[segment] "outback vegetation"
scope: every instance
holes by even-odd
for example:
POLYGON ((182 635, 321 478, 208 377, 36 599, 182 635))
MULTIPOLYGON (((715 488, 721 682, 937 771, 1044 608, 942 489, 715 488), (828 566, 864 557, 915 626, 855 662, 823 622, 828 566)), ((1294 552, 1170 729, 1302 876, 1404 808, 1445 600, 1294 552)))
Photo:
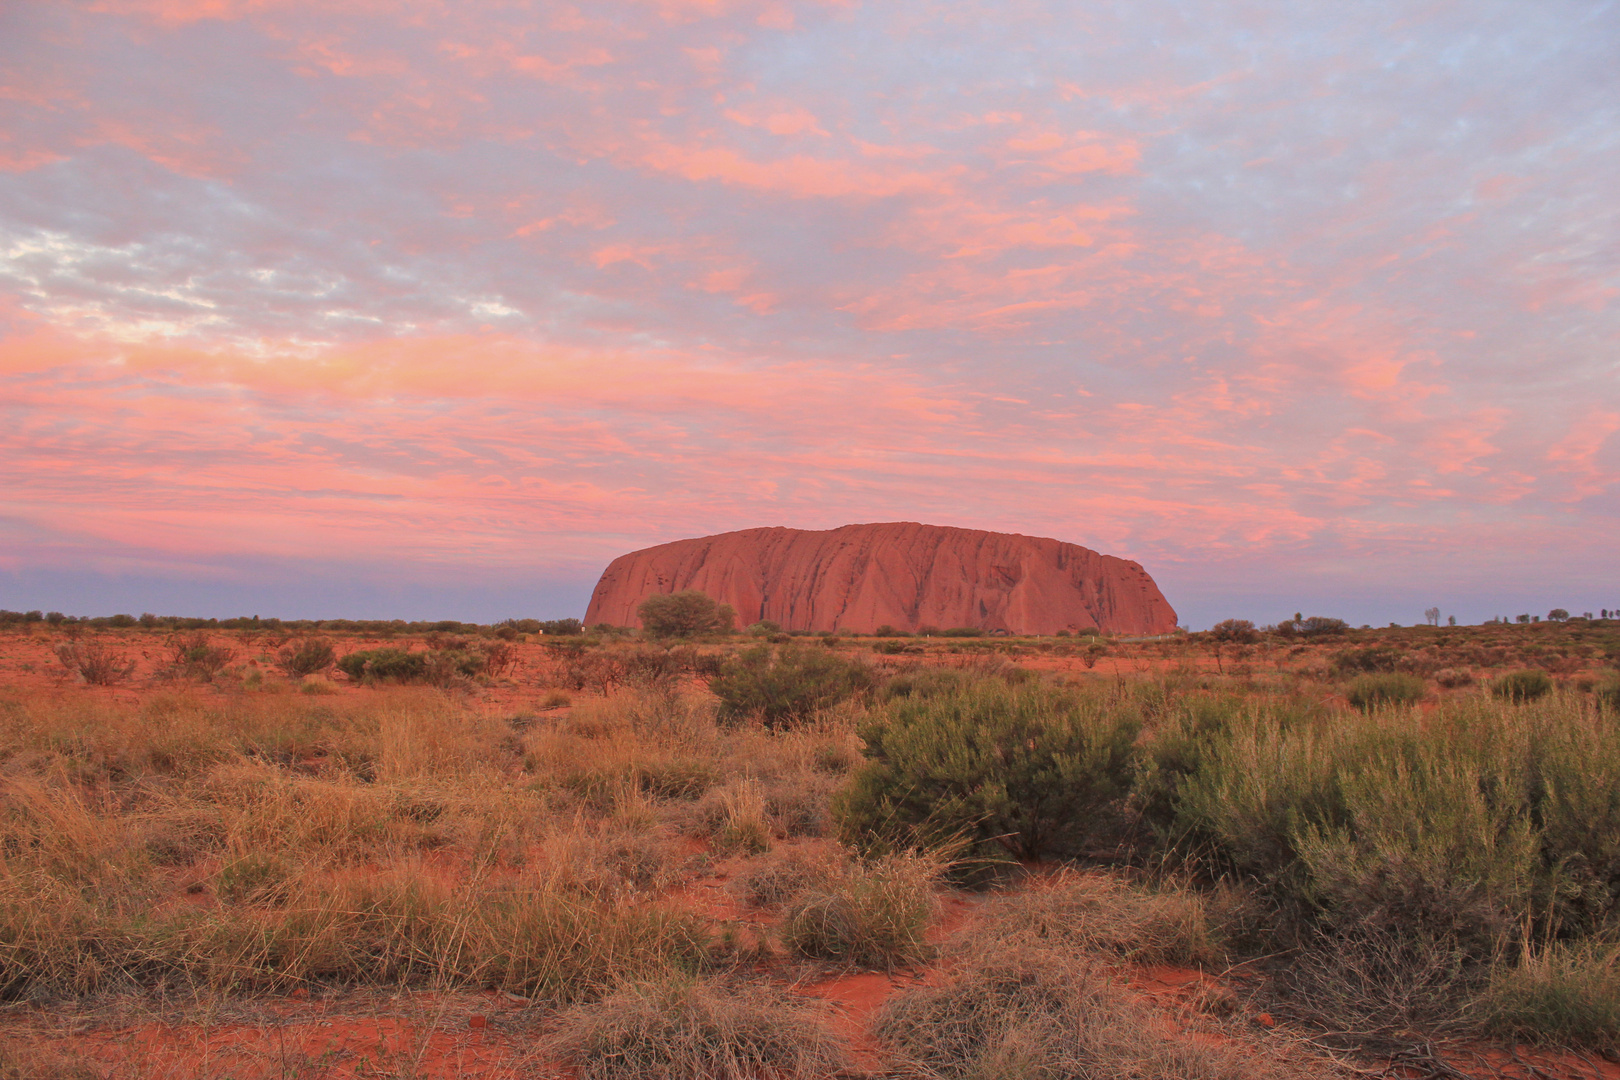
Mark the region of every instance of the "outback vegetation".
POLYGON ((0 1077, 550 1076, 565 1067, 582 1077, 1224 1077, 1606 1075, 1620 1030, 1620 622, 1587 619, 1357 630, 1323 617, 1137 642, 1085 634, 1060 637, 793 635, 771 625, 734 633, 711 600, 705 616, 645 633, 563 624, 288 625, 268 621, 0 619, 0 1077))

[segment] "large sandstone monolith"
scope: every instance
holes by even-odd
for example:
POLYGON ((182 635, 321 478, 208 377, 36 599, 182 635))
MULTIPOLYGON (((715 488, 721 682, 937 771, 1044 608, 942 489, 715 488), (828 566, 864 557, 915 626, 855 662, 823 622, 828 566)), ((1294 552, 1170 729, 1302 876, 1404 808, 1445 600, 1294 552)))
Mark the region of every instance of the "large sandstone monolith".
POLYGON ((904 522, 852 525, 826 531, 757 528, 664 544, 623 555, 607 568, 592 595, 585 623, 638 626, 637 607, 648 595, 697 589, 736 609, 740 626, 768 619, 788 629, 868 632, 886 624, 898 629, 970 627, 1025 635, 1096 628, 1106 632, 1149 634, 1174 630, 1177 616, 1149 575, 1136 563, 1052 539, 904 522))

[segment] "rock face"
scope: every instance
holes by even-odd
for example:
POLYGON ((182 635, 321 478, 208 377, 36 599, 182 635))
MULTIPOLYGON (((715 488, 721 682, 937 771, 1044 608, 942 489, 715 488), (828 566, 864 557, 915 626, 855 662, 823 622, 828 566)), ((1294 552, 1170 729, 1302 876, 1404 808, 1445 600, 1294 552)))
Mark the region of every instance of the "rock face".
POLYGON ((1086 629, 1141 634, 1170 632, 1177 617, 1149 575, 1138 564, 1051 539, 904 522, 852 525, 826 531, 758 528, 669 543, 626 554, 613 561, 594 588, 585 623, 639 626, 636 609, 648 595, 696 589, 736 609, 740 627, 766 619, 792 630, 869 632, 885 624, 898 629, 973 627, 1022 635, 1086 629))

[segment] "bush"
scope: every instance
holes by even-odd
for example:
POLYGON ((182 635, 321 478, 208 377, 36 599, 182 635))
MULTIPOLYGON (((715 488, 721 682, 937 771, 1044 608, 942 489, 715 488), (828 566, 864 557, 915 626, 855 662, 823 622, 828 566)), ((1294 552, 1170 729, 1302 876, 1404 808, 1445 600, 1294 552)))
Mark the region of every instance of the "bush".
POLYGON ((1332 665, 1333 669, 1341 673, 1372 672, 1385 673, 1394 672, 1401 657, 1400 651, 1392 646, 1382 645, 1358 649, 1346 649, 1333 656, 1332 665))
POLYGON ((1346 691, 1346 695, 1351 705, 1363 711, 1370 711, 1376 708, 1409 704, 1421 700, 1425 692, 1425 683, 1420 677, 1404 673, 1385 672, 1359 676, 1350 683, 1346 691))
POLYGON ((1233 618, 1224 620, 1211 627, 1210 634, 1217 642, 1239 644, 1252 644, 1260 641, 1260 636, 1251 620, 1233 618))
POLYGON ((785 945, 802 956, 858 966, 890 968, 924 959, 927 952, 925 931, 938 906, 932 888, 940 873, 937 862, 917 855, 893 855, 849 867, 823 887, 812 887, 799 894, 785 912, 781 932, 785 945))
POLYGON ((67 669, 88 684, 107 686, 114 685, 128 677, 135 669, 136 661, 128 659, 97 641, 63 643, 57 646, 57 658, 67 669))
POLYGON ((1490 689, 1493 696, 1517 704, 1534 701, 1544 696, 1553 689, 1552 680, 1545 671, 1534 669, 1527 669, 1508 673, 1492 682, 1490 689))
POLYGON ((717 605, 715 600, 697 589, 670 594, 657 594, 647 597, 636 610, 645 632, 655 637, 689 637, 703 634, 731 631, 735 620, 735 611, 728 605, 717 605))
POLYGON ((1293 636, 1314 637, 1336 636, 1344 634, 1350 628, 1343 619, 1319 616, 1312 616, 1307 618, 1298 617, 1277 624, 1275 629, 1278 634, 1285 637, 1293 636))
POLYGON ((170 640, 174 667, 178 673, 206 681, 212 680, 234 657, 234 650, 211 645, 207 634, 200 631, 184 637, 177 637, 170 640))
POLYGON ((775 648, 763 645, 747 649, 722 665, 718 674, 710 680, 709 689, 720 699, 719 718, 728 722, 757 716, 766 726, 774 728, 807 718, 814 713, 859 695, 868 694, 876 682, 868 665, 831 653, 786 646, 775 648))
POLYGON ((963 870, 974 874, 974 861, 1005 862, 1009 856, 1035 858, 1051 849, 1073 852, 1128 790, 1139 720, 1127 710, 1034 683, 1013 687, 998 679, 985 679, 939 695, 897 700, 861 730, 867 761, 835 801, 835 812, 846 840, 866 846, 932 847, 943 844, 965 845, 963 870))
POLYGON ((829 1031, 822 1009, 768 988, 735 989, 684 977, 624 987, 596 1005, 576 1008, 561 1019, 561 1030, 548 1047, 570 1063, 581 1080, 813 1080, 844 1073, 851 1065, 844 1043, 829 1031))
POLYGON ((337 667, 352 680, 368 684, 383 682, 407 683, 424 679, 428 660, 426 654, 409 652, 402 649, 385 647, 351 653, 337 660, 337 667))
POLYGON ((335 653, 331 640, 321 637, 309 637, 297 641, 281 649, 277 655, 277 664, 289 677, 296 678, 322 673, 332 666, 335 661, 335 653))

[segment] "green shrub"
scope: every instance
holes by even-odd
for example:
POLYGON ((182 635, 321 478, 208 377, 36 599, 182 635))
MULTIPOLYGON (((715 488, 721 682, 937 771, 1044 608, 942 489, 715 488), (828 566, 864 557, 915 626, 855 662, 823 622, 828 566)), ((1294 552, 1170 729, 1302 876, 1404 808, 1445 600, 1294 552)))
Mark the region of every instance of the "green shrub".
POLYGON ((1333 657, 1332 666, 1335 671, 1346 674, 1358 672, 1394 672, 1401 657, 1400 651, 1391 646, 1380 645, 1359 649, 1350 649, 1342 650, 1333 657))
POLYGON ((326 638, 312 637, 299 640, 280 650, 276 662, 289 677, 298 678, 326 671, 335 661, 335 653, 331 642, 326 638))
POLYGON ((228 648, 211 645, 206 633, 200 631, 190 635, 170 639, 169 644, 172 654, 175 671, 186 676, 210 682, 234 657, 234 651, 228 648))
POLYGON ((710 689, 720 700, 718 716, 724 722, 756 717, 772 729, 807 718, 814 713, 871 690, 876 680, 866 664, 831 653, 786 646, 775 648, 763 645, 746 649, 722 665, 718 674, 710 680, 710 689))
POLYGON ((1493 696, 1517 704, 1534 701, 1544 696, 1553 689, 1552 680, 1546 672, 1538 669, 1527 669, 1508 673, 1493 681, 1490 688, 1493 696))
POLYGON ((1379 707, 1409 704, 1421 700, 1426 690, 1424 681, 1415 675, 1393 672, 1378 672, 1357 677, 1347 686, 1346 695, 1351 705, 1366 712, 1379 707))
POLYGON ((403 649, 385 647, 379 649, 356 651, 336 660, 337 667, 353 681, 367 683, 392 682, 403 683, 418 681, 426 677, 427 655, 423 653, 413 653, 403 649))
POLYGON ((861 729, 867 761, 835 801, 835 813, 846 840, 870 848, 966 844, 969 861, 1005 862, 1009 856, 1034 858, 1051 849, 1074 850, 1128 790, 1139 719, 1127 710, 1034 683, 1013 687, 998 679, 985 679, 944 694, 897 700, 861 729))
POLYGON ((690 637, 702 634, 731 631, 735 621, 735 611, 728 605, 720 605, 712 598, 697 589, 670 594, 657 594, 647 597, 636 610, 645 632, 654 637, 690 637))

